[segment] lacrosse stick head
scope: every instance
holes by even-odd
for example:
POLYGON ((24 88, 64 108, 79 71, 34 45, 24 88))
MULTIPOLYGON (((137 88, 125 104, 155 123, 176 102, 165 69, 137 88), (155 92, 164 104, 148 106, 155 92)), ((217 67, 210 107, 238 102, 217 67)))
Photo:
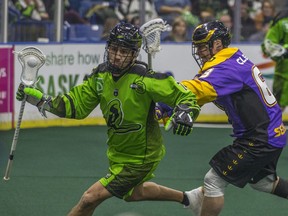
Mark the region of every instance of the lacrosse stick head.
POLYGON ((22 84, 26 86, 33 86, 37 80, 38 74, 39 69, 44 65, 46 56, 42 53, 42 51, 35 47, 27 47, 22 50, 18 52, 15 52, 22 67, 22 71, 20 79, 22 84))
POLYGON ((278 44, 274 43, 271 41, 267 39, 264 40, 265 53, 266 51, 268 55, 272 57, 279 57, 283 55, 286 51, 286 49, 282 46, 278 44))
POLYGON ((140 27, 140 31, 142 32, 143 40, 143 48, 146 52, 147 53, 154 57, 156 53, 157 51, 158 53, 161 49, 160 44, 161 37, 161 33, 168 30, 169 26, 164 20, 160 18, 156 18, 147 22, 140 27))

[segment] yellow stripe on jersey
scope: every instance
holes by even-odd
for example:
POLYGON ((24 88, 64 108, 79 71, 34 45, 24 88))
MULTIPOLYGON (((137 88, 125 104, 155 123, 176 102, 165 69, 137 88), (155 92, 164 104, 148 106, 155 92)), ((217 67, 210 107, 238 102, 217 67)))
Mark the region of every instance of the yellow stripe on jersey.
POLYGON ((202 106, 203 105, 206 103, 211 102, 215 100, 217 96, 217 94, 214 88, 209 83, 205 81, 201 81, 197 79, 192 79, 194 80, 185 80, 181 82, 184 85, 196 95, 196 97, 198 105, 202 106))
MULTIPOLYGON (((201 106, 207 103, 214 101, 217 97, 217 93, 212 85, 205 81, 202 81, 196 78, 192 79, 194 80, 185 80, 181 82, 184 85, 196 95, 197 103, 201 106)), ((208 61, 204 64, 203 68, 199 72, 200 75, 204 70, 204 72, 210 68, 211 68, 219 64, 220 64, 228 59, 238 51, 238 48, 225 48, 217 53, 208 61)))
POLYGON ((202 72, 203 71, 205 71, 210 68, 214 67, 214 66, 219 64, 227 60, 228 59, 238 51, 238 48, 226 48, 224 49, 223 49, 217 53, 208 61, 203 65, 202 70, 199 71, 200 75, 202 72))

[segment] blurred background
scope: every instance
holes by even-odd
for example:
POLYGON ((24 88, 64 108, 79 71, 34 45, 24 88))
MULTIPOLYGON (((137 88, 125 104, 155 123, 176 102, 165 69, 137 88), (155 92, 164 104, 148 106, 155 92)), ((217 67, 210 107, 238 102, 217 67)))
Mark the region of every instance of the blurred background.
MULTIPOLYGON (((233 42, 261 42, 263 34, 265 31, 265 25, 270 22, 274 15, 280 10, 288 7, 288 2, 280 0, 178 0, 171 1, 161 0, 135 0, 131 1, 121 0, 102 1, 98 0, 65 0, 61 1, 51 0, 1 0, 0 33, 0 42, 4 43, 25 42, 65 42, 74 41, 78 42, 101 41, 105 40, 107 32, 118 22, 122 20, 138 25, 158 17, 162 18, 171 25, 170 40, 179 42, 190 40, 191 34, 193 30, 198 24, 209 21, 214 19, 218 19, 224 22, 226 26, 230 28, 233 35, 233 42)), ((162 39, 163 39, 170 33, 166 33, 162 39)))

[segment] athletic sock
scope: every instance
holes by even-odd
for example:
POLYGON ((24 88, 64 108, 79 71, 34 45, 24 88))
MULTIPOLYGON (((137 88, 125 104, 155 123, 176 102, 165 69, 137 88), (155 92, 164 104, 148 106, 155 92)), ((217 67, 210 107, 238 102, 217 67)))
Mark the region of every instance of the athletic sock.
POLYGON ((185 192, 183 192, 183 199, 181 203, 182 204, 186 206, 188 206, 190 203, 188 198, 185 192))
POLYGON ((273 193, 274 194, 280 197, 288 199, 288 181, 284 180, 281 178, 280 177, 277 185, 273 193))

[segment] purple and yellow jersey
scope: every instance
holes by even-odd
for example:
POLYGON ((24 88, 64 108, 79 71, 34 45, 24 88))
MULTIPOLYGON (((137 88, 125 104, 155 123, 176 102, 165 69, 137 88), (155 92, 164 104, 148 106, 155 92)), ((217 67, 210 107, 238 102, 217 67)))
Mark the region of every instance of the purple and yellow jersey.
POLYGON ((267 86, 265 81, 259 69, 237 48, 225 48, 212 57, 209 61, 205 63, 202 69, 196 77, 192 80, 186 80, 181 82, 195 94, 199 105, 203 105, 209 102, 214 102, 217 106, 225 111, 229 120, 233 127, 233 137, 262 141, 275 147, 283 148, 286 144, 286 130, 282 121, 282 113, 277 103, 275 98, 267 86))

